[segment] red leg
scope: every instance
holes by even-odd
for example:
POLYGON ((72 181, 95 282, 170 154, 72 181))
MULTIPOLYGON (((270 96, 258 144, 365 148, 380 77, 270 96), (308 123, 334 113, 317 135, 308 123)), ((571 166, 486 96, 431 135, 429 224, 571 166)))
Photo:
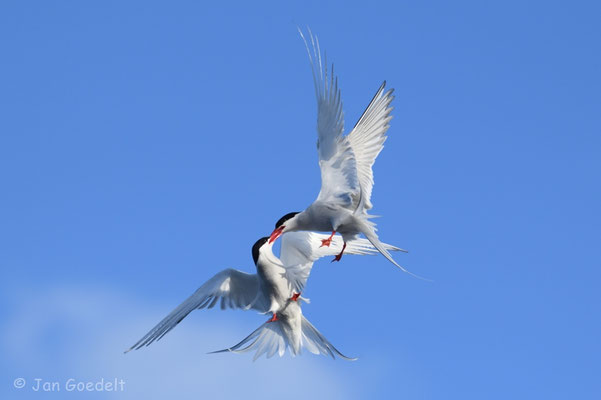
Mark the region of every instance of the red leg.
POLYGON ((299 298, 301 293, 294 293, 292 297, 289 299, 293 301, 298 301, 298 297, 299 298))
POLYGON ((267 321, 270 322, 274 322, 278 320, 278 318, 275 312, 270 320, 267 321))
POLYGON ((346 247, 346 242, 344 242, 343 247, 340 253, 337 255, 335 257, 332 261, 332 262, 336 261, 340 261, 344 251, 346 247))
POLYGON ((322 245, 319 247, 327 246, 329 247, 331 243, 332 239, 336 232, 335 230, 334 230, 328 239, 322 239, 322 245))

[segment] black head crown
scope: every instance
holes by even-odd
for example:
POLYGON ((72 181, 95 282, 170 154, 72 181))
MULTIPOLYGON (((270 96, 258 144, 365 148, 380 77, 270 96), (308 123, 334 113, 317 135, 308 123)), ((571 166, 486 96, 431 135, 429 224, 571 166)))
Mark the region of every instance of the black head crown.
POLYGON ((264 237, 260 239, 253 245, 252 250, 252 254, 255 265, 256 265, 259 257, 259 250, 269 239, 269 237, 264 237))
POLYGON ((288 220, 292 218, 296 215, 300 213, 298 212, 292 212, 285 215, 278 220, 275 225, 275 229, 279 228, 282 225, 288 220))

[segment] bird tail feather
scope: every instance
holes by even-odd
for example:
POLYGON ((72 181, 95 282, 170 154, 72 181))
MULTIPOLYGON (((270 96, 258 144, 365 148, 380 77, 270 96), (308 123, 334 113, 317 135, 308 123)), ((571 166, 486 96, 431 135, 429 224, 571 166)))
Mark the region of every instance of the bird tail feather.
POLYGON ((425 280, 429 280, 413 273, 401 266, 395 261, 386 247, 379 239, 375 231, 375 226, 371 221, 367 220, 361 220, 361 232, 382 255, 397 267, 403 271, 419 279, 425 280))
POLYGON ((300 337, 296 338, 297 335, 291 334, 289 327, 284 320, 269 321, 264 323, 239 343, 229 348, 209 353, 210 354, 226 352, 243 353, 255 350, 254 361, 265 354, 268 359, 277 354, 283 356, 287 347, 293 356, 300 354, 303 347, 313 354, 319 354, 328 355, 335 359, 337 356, 345 360, 354 361, 356 358, 347 357, 334 347, 305 317, 301 315, 300 327, 301 329, 300 337))

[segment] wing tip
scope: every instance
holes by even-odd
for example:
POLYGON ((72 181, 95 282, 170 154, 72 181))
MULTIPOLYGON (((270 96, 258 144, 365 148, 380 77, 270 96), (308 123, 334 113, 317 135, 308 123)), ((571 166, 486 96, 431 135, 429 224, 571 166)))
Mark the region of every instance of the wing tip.
POLYGON ((226 348, 226 349, 219 350, 207 352, 206 354, 215 354, 228 352, 232 352, 234 351, 230 348, 226 348))

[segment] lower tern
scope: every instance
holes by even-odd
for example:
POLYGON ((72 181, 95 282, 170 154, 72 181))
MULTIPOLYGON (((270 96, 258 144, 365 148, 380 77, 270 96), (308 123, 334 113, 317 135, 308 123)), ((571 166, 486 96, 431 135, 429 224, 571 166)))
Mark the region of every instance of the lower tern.
MULTIPOLYGON (((219 301, 221 309, 236 308, 248 310, 253 309, 265 314, 271 314, 270 318, 257 329, 235 346, 215 352, 234 352, 239 353, 255 350, 255 360, 265 353, 268 358, 277 353, 281 358, 287 347, 292 355, 300 354, 302 347, 313 353, 354 360, 341 354, 302 314, 300 301, 310 302, 300 296, 315 261, 321 257, 335 255, 343 245, 336 237, 332 241, 330 247, 319 247, 314 244, 328 236, 311 232, 296 232, 286 235, 282 240, 280 259, 272 252, 273 244, 268 237, 260 238, 251 249, 257 273, 251 274, 230 268, 220 272, 210 279, 161 321, 127 351, 141 348, 159 340, 177 325, 193 310, 214 307, 219 301)), ((362 255, 377 254, 376 250, 367 240, 359 239, 347 243, 347 253, 362 255)), ((393 246, 383 245, 389 250, 400 250, 393 246)))

